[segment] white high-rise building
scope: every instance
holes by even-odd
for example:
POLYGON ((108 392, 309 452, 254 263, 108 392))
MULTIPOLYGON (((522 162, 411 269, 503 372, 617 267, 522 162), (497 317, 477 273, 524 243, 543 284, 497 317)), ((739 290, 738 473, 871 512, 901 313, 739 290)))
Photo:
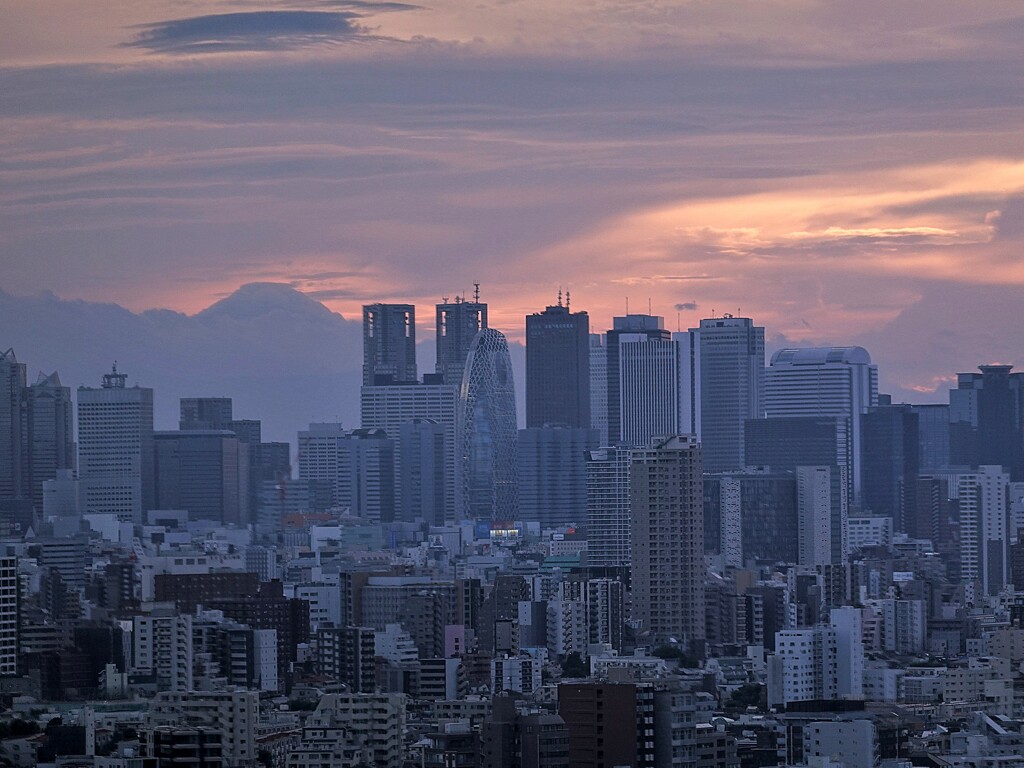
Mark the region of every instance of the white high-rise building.
POLYGON ((590 333, 589 365, 590 387, 590 411, 591 427, 599 431, 601 445, 608 445, 608 399, 606 338, 604 333, 590 333))
POLYGON ((960 555, 962 580, 979 580, 986 595, 997 594, 1010 579, 1009 552, 1010 537, 1008 529, 1007 506, 1009 475, 1001 466, 980 466, 976 472, 952 477, 949 490, 959 500, 960 518, 960 555))
POLYGON ((776 649, 768 664, 768 702, 770 706, 781 705, 802 701, 848 698, 861 698, 863 694, 864 655, 862 642, 860 609, 848 607, 831 611, 831 625, 783 630, 776 632, 776 649))
POLYGON ((78 441, 82 512, 90 514, 115 514, 121 521, 142 523, 144 513, 154 505, 153 389, 126 386, 126 375, 118 372, 115 364, 111 373, 104 375, 102 388, 79 387, 78 392, 78 441))
POLYGON ((172 691, 189 691, 193 689, 193 668, 194 664, 193 641, 193 624, 191 615, 178 615, 172 612, 138 615, 133 618, 132 642, 133 646, 133 671, 155 675, 161 685, 172 691))
POLYGON ((799 543, 799 565, 812 566, 844 563, 849 550, 848 535, 848 506, 844 468, 832 466, 796 467, 799 543))
POLYGON ((608 447, 586 452, 587 516, 587 565, 595 567, 620 567, 629 565, 631 532, 630 521, 630 450, 623 448, 608 447))
POLYGON ((773 355, 765 374, 764 410, 767 417, 820 416, 845 418, 848 425, 849 445, 844 447, 849 460, 846 465, 853 468, 852 477, 854 496, 859 495, 861 486, 860 467, 861 435, 860 416, 878 404, 878 372, 867 351, 861 347, 781 349, 773 355))
POLYGON ((699 411, 694 407, 699 400, 694 388, 700 386, 694 375, 693 335, 687 333, 676 333, 669 339, 660 339, 641 333, 623 333, 618 336, 619 404, 620 441, 631 446, 648 445, 655 436, 670 434, 699 434, 699 411))

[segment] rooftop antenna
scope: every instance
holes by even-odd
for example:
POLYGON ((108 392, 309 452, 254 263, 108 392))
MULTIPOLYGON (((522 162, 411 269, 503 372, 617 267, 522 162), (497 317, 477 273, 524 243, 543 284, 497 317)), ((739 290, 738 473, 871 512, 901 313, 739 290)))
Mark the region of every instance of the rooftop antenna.
POLYGON ((570 293, 569 288, 566 288, 565 296, 566 308, 568 311, 570 307, 570 293))
POLYGON ((648 300, 648 315, 652 315, 651 301, 651 297, 649 297, 648 300))
POLYGON ((625 298, 626 304, 626 315, 629 315, 629 301, 628 294, 625 298))
POLYGON ((562 305, 562 291, 560 286, 558 290, 557 306, 561 307, 562 305))
POLYGON ((449 301, 449 297, 447 296, 443 296, 442 299, 442 303, 447 304, 449 301))
POLYGON ((677 311, 677 332, 681 332, 680 312, 677 311))
POLYGON ((480 283, 475 281, 474 286, 474 303, 479 303, 480 293, 480 283))

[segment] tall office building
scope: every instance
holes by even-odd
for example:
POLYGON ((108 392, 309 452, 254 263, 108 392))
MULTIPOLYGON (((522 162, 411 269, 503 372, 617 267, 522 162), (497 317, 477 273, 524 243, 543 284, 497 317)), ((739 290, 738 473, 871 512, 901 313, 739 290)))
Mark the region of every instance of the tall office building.
POLYGON ((546 307, 543 313, 536 313, 526 316, 526 426, 531 429, 555 424, 577 428, 590 428, 590 350, 589 317, 586 312, 570 313, 568 293, 563 307, 560 291, 558 305, 546 307))
POLYGON ((474 338, 468 354, 462 386, 461 453, 462 466, 463 512, 468 518, 511 521, 518 518, 517 423, 513 371, 506 339, 499 331, 485 328, 474 338))
POLYGON ((670 341, 670 333, 664 327, 663 317, 639 314, 613 318, 613 328, 604 335, 606 384, 605 395, 607 406, 607 444, 614 445, 623 440, 622 410, 623 400, 621 388, 621 363, 620 340, 624 338, 630 342, 636 343, 641 337, 655 341, 670 341))
POLYGON ((606 336, 602 333, 591 333, 589 340, 590 415, 590 426, 598 430, 600 446, 609 445, 608 434, 608 394, 606 336))
POLYGON ((122 521, 142 523, 145 511, 154 507, 153 389, 126 386, 127 375, 117 372, 116 363, 110 374, 104 374, 102 388, 79 387, 78 392, 78 438, 82 504, 84 512, 116 514, 122 521))
POLYGON ((862 484, 861 507, 873 514, 893 518, 895 530, 914 534, 916 530, 916 487, 920 468, 919 415, 908 405, 882 405, 870 408, 861 417, 861 456, 862 484))
POLYGON ((473 301, 468 301, 463 297, 456 296, 454 302, 449 303, 446 297, 443 303, 436 305, 436 373, 442 377, 442 382, 450 385, 461 386, 470 348, 478 332, 488 327, 487 314, 487 304, 479 302, 479 291, 477 286, 473 301))
POLYGON ((394 466, 394 442, 382 429, 359 429, 347 432, 338 424, 309 424, 309 430, 299 432, 299 480, 329 482, 333 489, 333 503, 372 523, 388 523, 394 521, 396 508, 394 466))
POLYGON ((387 304, 378 303, 363 306, 363 386, 387 384, 408 384, 417 382, 415 322, 415 306, 407 304, 387 304))
POLYGON ((24 394, 26 387, 26 365, 18 362, 13 349, 9 349, 5 352, 0 351, 0 499, 24 498, 27 494, 26 481, 26 438, 23 411, 24 394))
POLYGON ((754 326, 752 319, 736 317, 727 314, 720 318, 702 319, 698 328, 691 329, 699 366, 695 374, 699 383, 700 436, 705 468, 707 472, 728 472, 742 470, 747 463, 744 459, 744 426, 747 419, 760 418, 763 414, 764 348, 764 327, 754 326))
POLYGON ((586 520, 587 542, 587 565, 596 568, 619 568, 629 566, 631 557, 630 492, 630 451, 622 447, 605 447, 585 452, 585 458, 587 511, 586 520))
POLYGON ((1024 372, 1013 373, 1010 365, 980 365, 980 373, 959 373, 957 379, 957 388, 950 391, 950 438, 951 464, 969 467, 1002 466, 1009 470, 1012 482, 1024 480, 1024 372))
POLYGON ((520 429, 518 441, 519 507, 521 519, 525 521, 537 521, 546 527, 572 522, 582 525, 586 523, 586 468, 585 453, 598 447, 598 434, 596 430, 555 426, 520 429))
POLYGON ((233 403, 231 398, 221 397, 199 397, 195 398, 180 398, 179 403, 180 416, 179 421, 179 429, 183 431, 190 430, 222 430, 229 429, 233 418, 233 403))
POLYGON ((720 554, 727 565, 743 566, 750 560, 793 563, 798 561, 798 545, 799 531, 795 475, 791 472, 759 472, 705 475, 704 485, 705 547, 707 552, 720 554))
POLYGON ((154 433, 155 461, 155 508, 164 509, 187 510, 192 519, 214 521, 226 524, 245 525, 250 522, 250 472, 248 447, 229 430, 205 430, 162 431, 154 433))
POLYGON ((633 616, 642 633, 656 643, 677 642, 702 653, 705 636, 703 516, 702 462, 700 446, 694 436, 675 436, 656 440, 649 447, 633 450, 631 458, 631 540, 633 616))
POLYGON ((841 417, 814 417, 805 416, 747 420, 745 427, 745 457, 749 467, 768 467, 776 471, 794 471, 797 466, 830 465, 840 466, 848 471, 852 463, 849 454, 848 421, 841 417))
POLYGON ((951 466, 950 449, 950 408, 948 404, 918 404, 908 406, 918 416, 919 460, 922 474, 944 471, 951 466))
POLYGON ((848 427, 850 465, 854 496, 859 497, 861 485, 861 416, 878 403, 877 366, 873 365, 867 351, 861 347, 833 347, 825 348, 784 349, 775 353, 766 372, 764 403, 767 418, 809 416, 842 418, 846 420, 848 427))
POLYGON ((450 491, 446 460, 449 452, 446 426, 432 419, 415 419, 401 424, 398 435, 397 452, 401 459, 395 463, 399 468, 399 492, 401 519, 405 521, 423 520, 432 525, 443 525, 446 519, 445 503, 450 491))
MULTIPOLYGON (((418 384, 364 387, 361 391, 361 426, 365 429, 382 429, 390 436, 397 436, 395 477, 407 477, 403 464, 402 431, 404 425, 421 420, 436 422, 443 429, 444 447, 444 497, 443 514, 446 521, 461 519, 461 461, 458 457, 461 446, 459 384, 418 384)), ((404 495, 400 495, 398 503, 402 510, 411 510, 415 505, 414 501, 407 501, 404 495)), ((400 486, 400 494, 405 494, 405 484, 400 486)))
POLYGON ((694 408, 700 397, 695 392, 694 365, 692 337, 689 333, 675 333, 671 339, 656 339, 643 334, 623 334, 618 335, 619 398, 619 442, 633 446, 648 445, 655 436, 669 434, 699 434, 699 415, 694 408))
POLYGON ((37 511, 43 511, 43 482, 56 479, 60 470, 73 470, 75 466, 73 427, 73 406, 70 388, 62 386, 58 374, 55 372, 49 375, 41 374, 36 382, 25 390, 25 402, 26 464, 28 485, 25 490, 32 500, 37 511))

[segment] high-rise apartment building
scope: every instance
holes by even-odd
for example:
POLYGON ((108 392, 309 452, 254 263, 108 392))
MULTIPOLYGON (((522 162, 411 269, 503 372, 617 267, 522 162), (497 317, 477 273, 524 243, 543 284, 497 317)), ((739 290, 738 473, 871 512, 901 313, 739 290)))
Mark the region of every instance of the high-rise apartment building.
POLYGON ((562 305, 560 292, 557 306, 547 306, 544 312, 526 315, 526 428, 538 428, 548 425, 560 425, 577 428, 590 428, 590 350, 589 317, 586 312, 570 312, 567 292, 566 305, 562 305))
POLYGON ((701 320, 698 328, 689 329, 694 338, 695 356, 699 362, 694 375, 699 384, 700 436, 705 468, 708 472, 728 472, 742 470, 747 463, 744 459, 744 426, 747 419, 761 418, 763 413, 764 350, 764 328, 755 326, 750 318, 733 317, 727 314, 722 317, 701 320))
POLYGON ((598 430, 600 446, 609 445, 608 434, 608 390, 606 336, 602 333, 591 333, 589 341, 590 419, 590 426, 598 430))
POLYGON ((630 450, 622 447, 606 447, 589 451, 585 453, 586 469, 587 511, 586 519, 587 541, 587 564, 592 567, 603 568, 620 568, 628 566, 631 560, 630 487, 630 450))
POLYGON ((655 642, 675 642, 703 651, 704 631, 704 592, 703 499, 701 450, 695 436, 675 436, 657 439, 648 447, 632 451, 631 459, 631 545, 633 601, 633 619, 639 623, 639 631, 655 642))
POLYGON ((110 374, 104 374, 102 388, 79 387, 78 392, 78 437, 82 506, 84 512, 116 514, 122 521, 142 523, 145 510, 154 508, 153 390, 137 386, 126 387, 126 374, 117 372, 116 364, 110 374))
POLYGON ((463 503, 462 511, 468 518, 512 521, 518 517, 517 424, 514 379, 507 341, 499 331, 485 328, 474 338, 468 354, 462 391, 461 446, 463 503))
POLYGON ((844 470, 834 466, 800 466, 795 469, 796 481, 798 524, 799 565, 813 566, 845 563, 848 552, 848 503, 844 470))
POLYGON ((965 581, 979 581, 985 595, 997 595, 1009 580, 1009 549, 1010 539, 1007 510, 1007 490, 1011 475, 1000 465, 987 465, 970 474, 955 475, 950 478, 950 492, 958 500, 960 520, 960 558, 961 578, 965 581))
POLYGON ((17 557, 0 557, 0 677, 15 676, 18 672, 19 628, 19 582, 17 557))
POLYGON ((472 301, 468 301, 463 297, 456 296, 454 302, 450 303, 445 299, 443 303, 436 305, 436 373, 440 375, 443 383, 461 387, 467 359, 472 343, 478 332, 488 327, 487 314, 487 304, 479 302, 477 290, 472 301))
POLYGON ((415 306, 408 304, 390 304, 377 303, 363 306, 363 386, 393 384, 412 384, 417 380, 415 321, 415 306))
POLYGON ((867 351, 861 347, 833 347, 825 348, 784 349, 775 353, 765 374, 764 408, 766 417, 833 417, 846 420, 849 443, 850 469, 854 495, 859 497, 861 485, 861 416, 878 403, 878 372, 867 351))

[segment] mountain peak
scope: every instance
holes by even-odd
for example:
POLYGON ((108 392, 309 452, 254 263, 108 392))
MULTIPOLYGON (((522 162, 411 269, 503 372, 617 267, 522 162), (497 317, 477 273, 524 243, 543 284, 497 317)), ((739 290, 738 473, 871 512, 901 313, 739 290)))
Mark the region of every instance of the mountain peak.
POLYGON ((286 283, 266 282, 255 282, 242 285, 234 292, 198 313, 196 317, 201 319, 222 318, 249 319, 277 313, 286 313, 292 315, 305 315, 317 318, 335 317, 341 319, 340 315, 331 311, 320 302, 310 297, 286 283))

